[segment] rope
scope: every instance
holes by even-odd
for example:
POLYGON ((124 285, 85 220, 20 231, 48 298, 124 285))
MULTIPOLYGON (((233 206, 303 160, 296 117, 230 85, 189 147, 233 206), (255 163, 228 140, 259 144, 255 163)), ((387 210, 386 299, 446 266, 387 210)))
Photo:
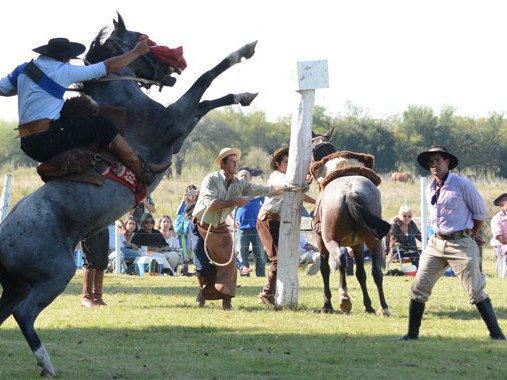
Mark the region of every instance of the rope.
MULTIPOLYGON (((206 236, 204 240, 204 249, 206 256, 210 262, 212 264, 217 266, 224 267, 228 265, 232 262, 234 255, 235 250, 236 228, 235 223, 233 226, 232 237, 233 237, 231 253, 229 260, 225 263, 219 263, 213 260, 210 256, 207 249, 207 239, 212 225, 210 224, 208 228, 206 236)), ((295 191, 306 190, 310 187, 306 184, 302 186, 286 186, 283 191, 295 191)), ((199 224, 202 226, 206 214, 215 201, 212 201, 206 208, 201 218, 200 219, 199 224)), ((272 193, 273 192, 268 193, 254 196, 244 196, 245 199, 251 200, 263 197, 272 193)), ((233 220, 236 220, 237 211, 238 207, 235 207, 233 220)))

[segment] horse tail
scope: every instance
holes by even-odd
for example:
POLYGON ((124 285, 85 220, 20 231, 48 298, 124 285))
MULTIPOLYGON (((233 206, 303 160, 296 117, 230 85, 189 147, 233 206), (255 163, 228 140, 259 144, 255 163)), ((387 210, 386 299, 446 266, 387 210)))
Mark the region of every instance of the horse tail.
POLYGON ((365 206, 364 200, 360 198, 358 194, 348 194, 345 201, 352 219, 360 225, 363 229, 368 231, 379 240, 388 234, 390 230, 390 224, 378 217, 370 213, 365 206))

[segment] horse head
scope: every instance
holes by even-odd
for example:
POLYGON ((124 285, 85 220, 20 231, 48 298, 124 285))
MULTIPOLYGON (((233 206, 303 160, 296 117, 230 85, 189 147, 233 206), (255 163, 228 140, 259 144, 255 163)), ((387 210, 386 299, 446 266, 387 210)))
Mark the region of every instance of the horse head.
MULTIPOLYGON (((140 85, 146 88, 150 88, 152 84, 157 84, 161 90, 163 86, 173 86, 177 80, 171 76, 174 72, 179 74, 187 66, 182 54, 182 48, 171 49, 165 46, 157 46, 153 41, 149 40, 152 47, 152 51, 136 60, 125 69, 119 72, 118 75, 127 76, 132 76, 139 79, 140 85)), ((133 49, 138 42, 143 39, 149 39, 148 36, 139 32, 127 30, 124 20, 118 12, 118 20, 113 20, 114 29, 106 39, 107 28, 103 28, 91 43, 90 48, 86 56, 86 61, 92 63, 98 62, 111 57, 123 54, 133 49)))
POLYGON ((334 127, 330 129, 324 134, 320 135, 315 134, 312 130, 312 138, 311 142, 312 154, 312 161, 319 161, 323 158, 329 154, 336 152, 336 148, 334 146, 330 141, 334 131, 334 127))

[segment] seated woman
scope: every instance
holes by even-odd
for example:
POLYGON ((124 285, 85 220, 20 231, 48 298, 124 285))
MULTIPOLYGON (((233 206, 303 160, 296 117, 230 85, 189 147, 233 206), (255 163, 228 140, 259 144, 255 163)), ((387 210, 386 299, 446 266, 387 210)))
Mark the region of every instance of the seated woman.
POLYGON ((416 239, 422 242, 421 233, 414 221, 412 219, 412 211, 410 207, 406 206, 401 206, 398 215, 391 220, 390 241, 390 249, 399 248, 401 256, 410 257, 412 258, 412 263, 417 266, 418 266, 419 257, 416 239))
MULTIPOLYGON (((125 272, 131 274, 135 271, 130 271, 131 265, 140 254, 139 249, 140 247, 130 242, 134 234, 137 229, 137 223, 134 217, 130 216, 123 221, 117 221, 116 224, 118 227, 120 239, 121 262, 126 264, 124 269, 122 265, 122 273, 125 272)), ((109 255, 109 259, 113 264, 113 269, 116 261, 116 251, 114 251, 109 255)))
POLYGON ((178 236, 175 230, 174 230, 172 221, 170 217, 166 215, 164 215, 157 220, 157 228, 164 238, 168 245, 165 251, 161 252, 166 258, 170 264, 173 270, 176 271, 177 266, 182 264, 182 261, 180 253, 180 246, 178 236))
POLYGON ((163 267, 163 273, 174 274, 174 269, 170 264, 164 254, 164 252, 168 251, 169 247, 162 234, 158 230, 154 229, 155 221, 153 217, 150 213, 144 213, 141 218, 141 229, 134 234, 130 242, 147 249, 141 249, 141 257, 136 260, 137 263, 149 263, 149 259, 153 259, 157 261, 157 263, 163 267))

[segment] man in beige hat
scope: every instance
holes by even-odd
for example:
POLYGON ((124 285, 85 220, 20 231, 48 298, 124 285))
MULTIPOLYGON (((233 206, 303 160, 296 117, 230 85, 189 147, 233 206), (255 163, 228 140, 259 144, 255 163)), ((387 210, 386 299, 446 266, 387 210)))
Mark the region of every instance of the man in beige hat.
POLYGON ((469 303, 476 306, 488 328, 491 338, 497 340, 506 340, 499 325, 490 298, 484 290, 485 282, 479 266, 479 245, 484 245, 484 240, 481 234, 481 228, 487 215, 485 203, 474 185, 466 179, 450 172, 458 165, 458 159, 444 147, 435 145, 418 155, 417 160, 420 165, 431 173, 435 177, 426 188, 426 197, 429 202, 430 222, 435 234, 429 238, 426 248, 421 256, 418 270, 410 292, 408 333, 401 338, 405 340, 417 340, 426 303, 436 282, 450 265, 459 278, 469 298, 469 303))
MULTIPOLYGON (((267 196, 263 205, 260 210, 256 226, 260 237, 269 259, 271 263, 266 282, 259 296, 260 302, 269 305, 274 305, 274 301, 276 288, 277 268, 278 254, 278 241, 280 225, 280 215, 282 200, 282 194, 267 196)), ((286 176, 289 148, 284 147, 276 150, 270 163, 270 167, 273 171, 268 180, 268 185, 275 186, 287 186, 286 176)), ((304 193, 304 202, 314 204, 316 200, 304 193)))
POLYGON ((281 190, 284 186, 262 186, 236 177, 238 171, 241 152, 238 148, 223 148, 213 163, 221 169, 208 175, 202 180, 199 196, 193 212, 193 219, 192 231, 197 239, 197 246, 195 250, 194 261, 196 273, 199 280, 200 288, 196 301, 198 307, 203 307, 206 300, 213 300, 222 299, 222 310, 232 310, 231 299, 236 294, 237 276, 232 237, 226 222, 227 217, 234 208, 246 205, 250 201, 244 196, 259 196, 272 194, 277 190, 281 190))

